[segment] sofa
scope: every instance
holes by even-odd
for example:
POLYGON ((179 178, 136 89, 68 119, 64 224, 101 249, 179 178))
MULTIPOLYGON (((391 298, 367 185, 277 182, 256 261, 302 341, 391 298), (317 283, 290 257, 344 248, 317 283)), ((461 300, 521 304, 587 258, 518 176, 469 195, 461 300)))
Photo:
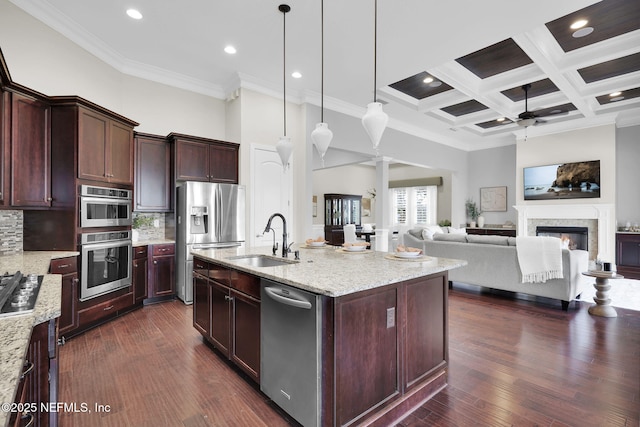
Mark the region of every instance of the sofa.
POLYGON ((563 278, 548 280, 543 283, 522 283, 522 275, 517 257, 516 238, 512 237, 487 235, 468 235, 458 230, 452 233, 445 228, 433 230, 432 226, 427 232, 423 229, 413 229, 403 234, 402 241, 405 246, 422 248, 424 255, 467 260, 468 265, 449 271, 449 281, 469 284, 507 291, 561 300, 562 310, 567 310, 570 302, 579 298, 580 294, 591 286, 591 281, 581 273, 588 270, 588 251, 562 249, 563 278))

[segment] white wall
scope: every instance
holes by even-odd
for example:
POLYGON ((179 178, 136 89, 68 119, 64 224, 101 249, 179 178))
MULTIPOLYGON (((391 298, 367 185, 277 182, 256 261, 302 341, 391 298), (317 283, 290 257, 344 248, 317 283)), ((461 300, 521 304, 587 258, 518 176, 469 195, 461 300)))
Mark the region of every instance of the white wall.
POLYGON ((616 143, 617 161, 616 170, 617 178, 616 210, 618 225, 622 226, 628 221, 632 224, 640 224, 640 192, 637 187, 640 183, 640 126, 631 126, 616 130, 616 143))

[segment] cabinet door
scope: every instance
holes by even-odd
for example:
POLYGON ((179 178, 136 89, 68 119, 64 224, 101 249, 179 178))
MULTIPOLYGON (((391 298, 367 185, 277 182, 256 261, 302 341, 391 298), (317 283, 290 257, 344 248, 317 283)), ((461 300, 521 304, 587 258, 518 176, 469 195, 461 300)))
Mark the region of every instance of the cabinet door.
POLYGON ((76 304, 77 298, 77 285, 79 281, 77 272, 72 274, 63 275, 62 280, 61 303, 61 315, 59 319, 59 334, 63 335, 77 328, 77 308, 76 304))
POLYGON ((205 181, 209 181, 209 145, 205 143, 193 142, 181 140, 176 140, 176 180, 205 181))
POLYGON ((51 157, 50 118, 51 107, 40 101, 15 93, 13 94, 12 111, 11 151, 12 165, 11 169, 12 177, 11 182, 12 206, 46 207, 51 205, 51 189, 50 172, 51 157))
POLYGON ((79 114, 78 145, 78 178, 83 179, 103 181, 107 181, 107 162, 106 157, 107 149, 107 135, 109 128, 109 119, 103 115, 79 107, 78 114, 79 114))
POLYGON ((211 314, 209 310, 210 292, 210 286, 207 279, 198 275, 194 275, 193 280, 194 291, 193 294, 193 325, 199 332, 205 336, 209 336, 211 332, 210 328, 211 322, 211 314))
POLYGON ((209 148, 209 180, 212 182, 231 183, 238 184, 238 148, 222 145, 212 144, 209 148))
POLYGON ((170 144, 164 139, 141 136, 136 136, 135 141, 135 171, 134 175, 135 187, 135 202, 134 211, 166 212, 171 210, 170 144))
POLYGON ((230 353, 230 311, 231 301, 229 293, 229 288, 211 280, 211 286, 210 290, 211 294, 211 332, 209 337, 215 346, 224 354, 228 357, 230 353))
POLYGON ((8 206, 10 201, 9 194, 9 185, 10 181, 9 172, 10 170, 9 161, 11 157, 10 151, 11 125, 11 93, 0 90, 0 206, 8 206))
POLYGON ((132 269, 132 281, 134 296, 134 303, 136 304, 142 302, 147 296, 148 277, 147 274, 148 260, 145 258, 141 258, 139 259, 134 259, 132 269))
POLYGON ((107 161, 107 177, 109 182, 132 185, 133 183, 133 129, 120 123, 113 121, 109 121, 108 148, 106 159, 107 161))
POLYGON ((260 353, 260 301, 247 295, 231 290, 230 295, 232 299, 232 328, 233 334, 230 358, 244 371, 255 380, 259 381, 260 353))
POLYGON ((174 276, 174 267, 175 263, 173 254, 168 256, 153 256, 153 265, 152 269, 154 273, 152 278, 154 285, 154 296, 163 296, 175 293, 174 286, 175 279, 174 276))

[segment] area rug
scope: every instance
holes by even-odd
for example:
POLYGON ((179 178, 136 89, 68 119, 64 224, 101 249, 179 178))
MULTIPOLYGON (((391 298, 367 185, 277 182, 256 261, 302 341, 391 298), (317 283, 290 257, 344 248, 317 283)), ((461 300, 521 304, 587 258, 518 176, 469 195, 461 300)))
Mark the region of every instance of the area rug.
MULTIPOLYGON (((609 280, 609 282, 612 286, 609 295, 612 301, 611 305, 617 307, 639 311, 640 311, 640 280, 628 279, 609 280)), ((582 294, 581 300, 585 302, 592 302, 596 292, 594 287, 590 285, 590 289, 582 294)))

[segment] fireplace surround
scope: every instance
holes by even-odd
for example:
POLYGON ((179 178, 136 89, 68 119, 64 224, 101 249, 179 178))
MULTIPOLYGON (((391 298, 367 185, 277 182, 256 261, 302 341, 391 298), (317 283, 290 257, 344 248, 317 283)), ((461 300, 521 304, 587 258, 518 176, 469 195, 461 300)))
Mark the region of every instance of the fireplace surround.
POLYGON ((541 225, 570 226, 583 226, 589 228, 588 239, 589 259, 594 260, 599 256, 601 260, 608 262, 615 262, 615 234, 616 230, 615 211, 615 206, 611 204, 523 204, 514 206, 518 213, 518 236, 536 236, 536 226, 541 225))

